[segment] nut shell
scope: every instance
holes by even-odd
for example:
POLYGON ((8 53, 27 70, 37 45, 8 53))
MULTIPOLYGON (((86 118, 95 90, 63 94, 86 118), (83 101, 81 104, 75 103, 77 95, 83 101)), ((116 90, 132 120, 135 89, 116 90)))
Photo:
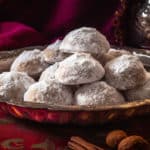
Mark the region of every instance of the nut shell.
POLYGON ((126 137, 126 138, 122 140, 118 146, 118 150, 150 150, 150 145, 149 144, 143 137, 134 135, 132 136, 126 137))
POLYGON ((115 130, 113 131, 112 131, 107 135, 106 140, 106 144, 111 148, 116 148, 120 142, 122 140, 127 137, 126 131, 125 133, 123 130, 115 130))

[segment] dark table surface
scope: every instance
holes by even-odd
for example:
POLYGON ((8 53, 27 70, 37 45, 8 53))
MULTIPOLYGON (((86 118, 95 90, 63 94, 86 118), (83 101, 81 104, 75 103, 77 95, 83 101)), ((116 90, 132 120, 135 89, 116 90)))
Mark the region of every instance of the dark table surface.
POLYGON ((108 132, 115 129, 121 129, 125 130, 128 134, 129 135, 140 135, 147 139, 150 143, 150 115, 143 116, 139 117, 131 118, 127 120, 118 121, 101 125, 91 126, 87 126, 65 125, 59 125, 49 124, 37 123, 32 121, 26 120, 22 120, 14 118, 9 115, 4 114, 0 112, 0 149, 5 150, 60 150, 65 150, 67 142, 71 136, 79 136, 94 144, 98 145, 104 148, 109 150, 106 145, 105 142, 105 138, 108 132))

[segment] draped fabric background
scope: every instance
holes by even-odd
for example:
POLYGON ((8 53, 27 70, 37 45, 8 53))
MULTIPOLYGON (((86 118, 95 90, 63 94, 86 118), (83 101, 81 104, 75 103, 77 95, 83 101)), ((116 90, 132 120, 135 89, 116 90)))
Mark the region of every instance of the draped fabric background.
POLYGON ((58 38, 63 37, 66 33, 75 28, 83 26, 90 26, 95 27, 107 36, 108 40, 112 43, 114 43, 114 35, 113 31, 114 25, 113 26, 115 16, 114 15, 116 11, 120 5, 120 0, 104 0, 106 1, 98 0, 12 0, 14 1, 6 0, 0 0, 0 50, 12 49, 26 46, 46 44, 50 43, 58 38))

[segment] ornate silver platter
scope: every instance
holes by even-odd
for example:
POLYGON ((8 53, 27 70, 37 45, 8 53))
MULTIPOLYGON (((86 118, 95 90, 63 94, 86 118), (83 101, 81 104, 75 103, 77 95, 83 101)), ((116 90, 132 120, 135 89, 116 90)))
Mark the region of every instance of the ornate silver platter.
MULTIPOLYGON (((86 125, 89 124, 99 124, 112 121, 125 119, 141 115, 150 114, 150 99, 146 99, 141 101, 136 101, 122 104, 107 106, 69 106, 49 105, 37 103, 25 102, 19 101, 21 102, 0 102, 0 107, 2 110, 7 112, 18 118, 30 119, 31 120, 39 122, 44 122, 60 124, 69 124, 67 123, 82 124, 86 125)), ((31 47, 25 48, 9 51, 1 51, 0 54, 0 72, 7 71, 9 70, 11 64, 16 57, 24 50, 36 48, 41 48, 42 50, 45 46, 41 46, 37 47, 31 47)), ((150 70, 150 51, 142 49, 138 49, 126 48, 127 49, 132 52, 133 52, 133 54, 138 56, 144 64, 147 69, 150 70)))

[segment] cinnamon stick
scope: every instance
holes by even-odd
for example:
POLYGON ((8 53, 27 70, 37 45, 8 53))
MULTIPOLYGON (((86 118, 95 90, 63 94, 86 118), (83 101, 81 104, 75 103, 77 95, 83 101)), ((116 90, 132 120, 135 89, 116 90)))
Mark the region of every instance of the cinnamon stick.
POLYGON ((70 141, 68 143, 68 148, 70 148, 72 150, 104 150, 104 149, 93 144, 88 142, 82 138, 77 136, 72 136, 74 137, 71 137, 70 141))

